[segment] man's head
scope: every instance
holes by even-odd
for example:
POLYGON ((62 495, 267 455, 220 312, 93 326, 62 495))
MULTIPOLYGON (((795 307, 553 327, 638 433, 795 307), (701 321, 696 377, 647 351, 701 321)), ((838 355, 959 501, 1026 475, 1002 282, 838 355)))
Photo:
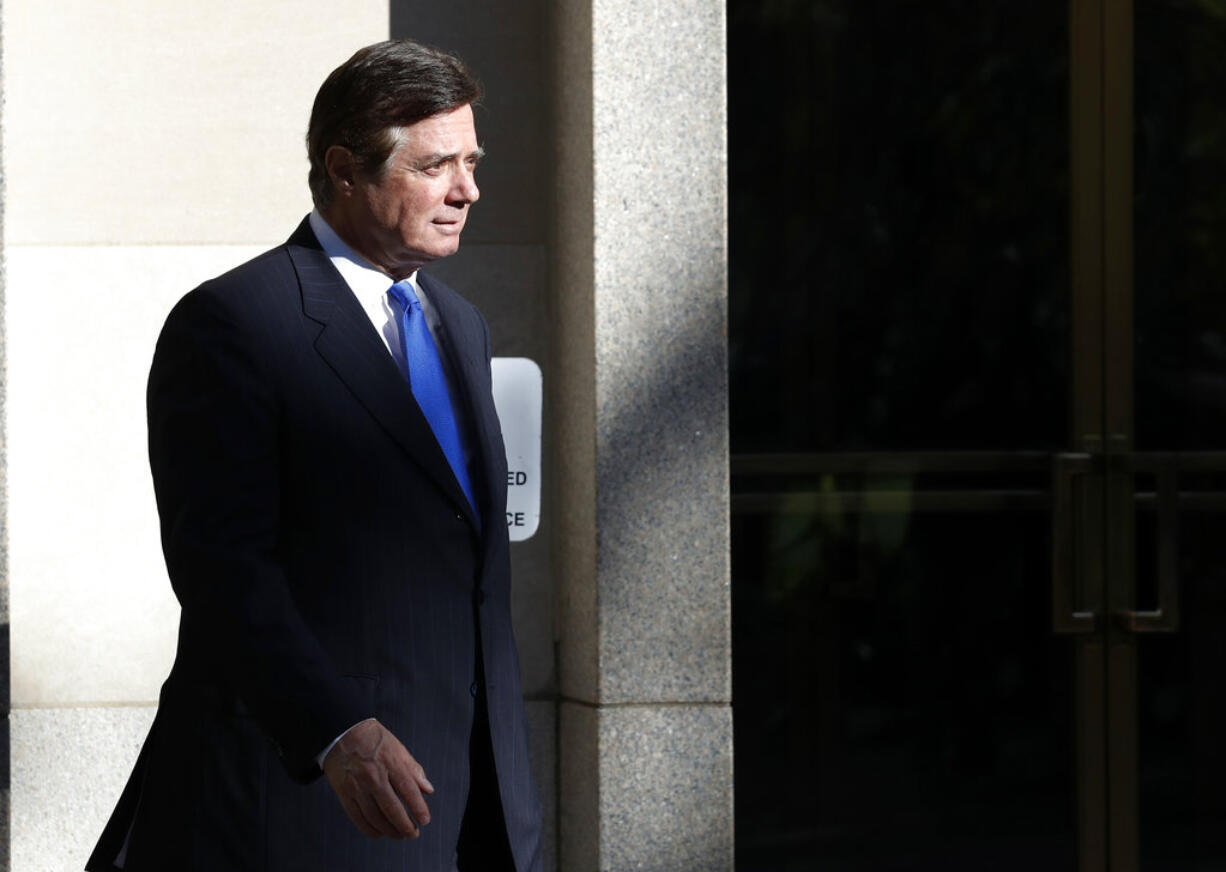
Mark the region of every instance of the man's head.
POLYGON ((364 48, 330 74, 316 95, 307 136, 312 196, 319 211, 348 243, 378 267, 400 278, 424 263, 455 251, 469 205, 479 197, 472 173, 482 152, 476 141, 471 104, 481 96, 480 86, 459 59, 438 50, 407 40, 391 40, 364 48))

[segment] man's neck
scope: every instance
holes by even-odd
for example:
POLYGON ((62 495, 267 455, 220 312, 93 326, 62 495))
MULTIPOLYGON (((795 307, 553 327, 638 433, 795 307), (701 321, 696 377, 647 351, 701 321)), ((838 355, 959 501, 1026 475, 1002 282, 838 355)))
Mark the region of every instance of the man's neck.
POLYGON ((413 275, 425 263, 400 263, 390 266, 372 248, 361 234, 356 232, 353 223, 347 220, 343 210, 337 209, 334 205, 326 209, 317 209, 319 214, 340 240, 369 266, 387 275, 395 281, 400 281, 413 275))

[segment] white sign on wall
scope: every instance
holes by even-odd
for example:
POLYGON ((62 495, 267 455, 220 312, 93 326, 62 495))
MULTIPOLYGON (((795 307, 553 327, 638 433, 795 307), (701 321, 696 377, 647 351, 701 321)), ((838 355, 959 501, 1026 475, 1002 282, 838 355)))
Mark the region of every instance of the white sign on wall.
POLYGON ((542 372, 535 362, 526 358, 496 358, 492 359, 493 398, 500 421, 506 449, 508 471, 506 520, 511 541, 525 541, 536 532, 540 518, 541 472, 542 372))

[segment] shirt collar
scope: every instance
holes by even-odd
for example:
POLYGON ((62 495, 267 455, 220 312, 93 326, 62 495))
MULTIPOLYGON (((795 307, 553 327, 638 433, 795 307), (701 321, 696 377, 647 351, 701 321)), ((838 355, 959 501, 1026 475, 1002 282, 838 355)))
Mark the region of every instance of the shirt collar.
MULTIPOLYGON (((344 242, 317 210, 313 210, 308 217, 311 228, 324 251, 355 295, 364 302, 373 297, 380 300, 384 297, 393 282, 386 274, 376 268, 344 242)), ((416 270, 408 278, 417 294, 421 297, 416 270)))

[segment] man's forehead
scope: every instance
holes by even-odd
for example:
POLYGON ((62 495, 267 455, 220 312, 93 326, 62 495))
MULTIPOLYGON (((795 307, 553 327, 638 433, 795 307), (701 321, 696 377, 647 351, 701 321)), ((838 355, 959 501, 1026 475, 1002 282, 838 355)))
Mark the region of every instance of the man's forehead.
POLYGON ((449 113, 432 116, 399 129, 399 145, 397 151, 410 154, 416 159, 423 159, 431 156, 442 157, 456 155, 468 155, 480 150, 470 113, 467 117, 449 113))

